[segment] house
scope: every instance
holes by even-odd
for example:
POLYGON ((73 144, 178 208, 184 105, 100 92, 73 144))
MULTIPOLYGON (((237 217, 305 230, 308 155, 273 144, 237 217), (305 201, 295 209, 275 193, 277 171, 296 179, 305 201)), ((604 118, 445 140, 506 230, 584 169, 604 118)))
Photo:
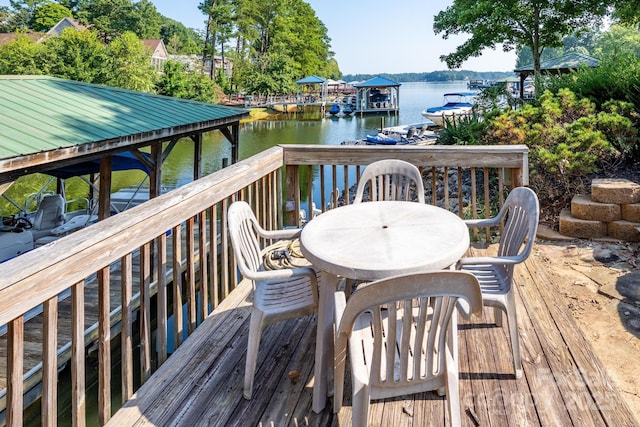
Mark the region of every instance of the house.
MULTIPOLYGON (((188 55, 183 55, 171 54, 168 59, 184 64, 191 71, 201 70, 202 73, 209 75, 211 70, 211 60, 207 58, 203 66, 202 57, 194 54, 188 55)), ((233 60, 227 57, 223 57, 215 55, 214 57, 215 71, 222 69, 227 78, 231 78, 233 69, 233 60)))
POLYGON ((141 41, 145 47, 151 51, 151 60, 152 64, 157 71, 162 71, 165 63, 169 56, 166 48, 164 43, 162 39, 146 39, 141 41))
POLYGON ((45 34, 39 41, 41 41, 46 37, 55 37, 61 35, 63 31, 67 28, 73 28, 79 31, 87 29, 87 27, 79 23, 72 18, 68 17, 64 17, 48 31, 45 34))

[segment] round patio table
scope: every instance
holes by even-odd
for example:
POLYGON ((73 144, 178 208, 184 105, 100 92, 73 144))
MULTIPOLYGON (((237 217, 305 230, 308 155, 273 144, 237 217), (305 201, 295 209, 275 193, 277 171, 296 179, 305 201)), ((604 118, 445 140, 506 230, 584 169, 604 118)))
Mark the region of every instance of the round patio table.
POLYGON ((437 206, 405 201, 380 201, 376 202, 365 202, 332 209, 318 216, 305 225, 300 236, 300 245, 303 253, 316 269, 322 270, 318 318, 313 409, 318 413, 324 407, 327 390, 326 375, 332 367, 333 311, 333 294, 336 288, 336 276, 359 280, 370 281, 398 275, 446 268, 456 263, 465 253, 469 246, 469 233, 464 221, 454 214, 437 206))

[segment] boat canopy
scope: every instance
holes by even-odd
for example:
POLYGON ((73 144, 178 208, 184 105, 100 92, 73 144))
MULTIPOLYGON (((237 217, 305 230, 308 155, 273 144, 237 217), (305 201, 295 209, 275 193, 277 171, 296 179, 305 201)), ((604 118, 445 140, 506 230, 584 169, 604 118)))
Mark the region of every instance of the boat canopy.
MULTIPOLYGON (((45 171, 43 173, 62 179, 67 179, 72 177, 99 173, 100 169, 100 159, 96 158, 90 160, 45 171)), ((136 170, 141 170, 148 175, 150 171, 148 166, 136 156, 129 152, 120 152, 112 155, 112 171, 136 170)), ((147 159, 151 159, 149 153, 139 152, 140 155, 147 159)))

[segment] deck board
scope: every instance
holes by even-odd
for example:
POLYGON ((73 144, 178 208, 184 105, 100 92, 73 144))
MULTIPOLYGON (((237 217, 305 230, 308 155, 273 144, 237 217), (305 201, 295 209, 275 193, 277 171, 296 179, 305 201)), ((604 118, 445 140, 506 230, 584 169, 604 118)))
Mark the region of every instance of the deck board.
MULTIPOLYGON (((459 339, 460 391, 462 424, 466 426, 483 426, 528 425, 555 426, 559 425, 634 426, 637 422, 573 319, 554 291, 544 264, 533 257, 516 269, 517 300, 524 373, 521 379, 514 378, 507 327, 497 328, 493 322, 493 309, 484 310, 483 317, 460 322, 459 339)), ((332 400, 328 397, 326 409, 319 415, 311 411, 315 316, 276 323, 265 328, 260 350, 253 398, 250 402, 241 397, 249 313, 249 288, 243 283, 218 308, 112 419, 109 425, 276 425, 351 426, 350 379, 347 375, 344 406, 338 415, 332 412, 332 400), (294 370, 299 376, 289 377, 294 370)), ((445 400, 432 392, 371 403, 370 425, 390 425, 413 426, 449 424, 445 400)))

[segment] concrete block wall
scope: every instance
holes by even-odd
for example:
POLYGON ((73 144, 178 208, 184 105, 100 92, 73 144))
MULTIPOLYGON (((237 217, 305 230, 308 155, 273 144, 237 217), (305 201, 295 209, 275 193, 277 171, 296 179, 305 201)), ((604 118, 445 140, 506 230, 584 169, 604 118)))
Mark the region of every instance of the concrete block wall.
POLYGON ((572 200, 570 209, 565 209, 561 212, 559 220, 559 230, 561 234, 572 237, 583 238, 611 238, 623 241, 640 241, 640 184, 624 179, 593 179, 591 187, 591 195, 575 195, 572 200))

